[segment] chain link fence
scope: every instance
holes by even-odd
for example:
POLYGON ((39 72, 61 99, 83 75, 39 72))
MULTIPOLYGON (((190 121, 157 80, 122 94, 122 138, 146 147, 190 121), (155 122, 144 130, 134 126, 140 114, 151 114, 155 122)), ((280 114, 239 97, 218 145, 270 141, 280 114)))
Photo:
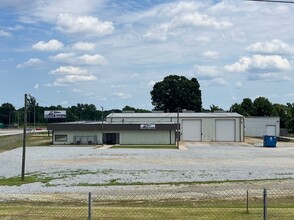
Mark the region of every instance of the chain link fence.
POLYGON ((23 134, 18 134, 16 135, 9 135, 0 137, 0 147, 4 147, 10 144, 12 144, 23 139, 23 134))
MULTIPOLYGON (((179 191, 175 188, 175 193, 166 193, 161 190, 143 191, 126 191, 122 189, 98 193, 90 193, 87 195, 78 195, 80 199, 72 199, 66 202, 48 202, 44 203, 36 202, 0 202, 0 219, 10 220, 21 219, 43 220, 56 219, 86 219, 90 220, 99 219, 113 219, 117 220, 138 219, 224 219, 294 219, 294 190, 280 189, 236 189, 228 190, 226 189, 179 191)), ((73 198, 77 198, 76 194, 73 198)))

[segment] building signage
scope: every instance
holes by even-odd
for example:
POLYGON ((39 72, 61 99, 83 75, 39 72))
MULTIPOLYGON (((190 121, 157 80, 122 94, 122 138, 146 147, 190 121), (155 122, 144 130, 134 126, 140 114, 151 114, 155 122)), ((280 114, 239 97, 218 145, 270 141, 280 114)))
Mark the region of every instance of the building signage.
POLYGON ((45 119, 56 118, 66 118, 66 111, 64 110, 48 110, 44 111, 44 117, 45 119))
POLYGON ((155 124, 141 124, 140 127, 140 129, 144 130, 147 129, 145 130, 150 130, 155 129, 155 124))

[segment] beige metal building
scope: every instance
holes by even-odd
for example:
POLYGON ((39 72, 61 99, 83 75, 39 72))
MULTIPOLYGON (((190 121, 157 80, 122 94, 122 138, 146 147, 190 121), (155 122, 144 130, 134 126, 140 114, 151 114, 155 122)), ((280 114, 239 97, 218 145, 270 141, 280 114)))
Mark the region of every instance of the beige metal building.
POLYGON ((180 141, 206 141, 210 142, 213 141, 244 142, 244 117, 236 113, 149 113, 111 113, 103 123, 99 122, 83 122, 63 123, 49 124, 48 129, 53 131, 53 144, 101 144, 103 139, 103 144, 176 144, 177 130, 180 130, 180 141))
POLYGON ((275 136, 279 136, 280 134, 280 118, 278 117, 246 117, 245 120, 245 136, 252 137, 261 137, 265 135, 275 136))

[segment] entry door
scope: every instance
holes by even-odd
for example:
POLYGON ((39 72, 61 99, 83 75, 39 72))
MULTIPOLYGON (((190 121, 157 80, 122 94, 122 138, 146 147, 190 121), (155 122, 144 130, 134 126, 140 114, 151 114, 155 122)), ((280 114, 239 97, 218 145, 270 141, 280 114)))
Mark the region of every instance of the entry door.
POLYGON ((227 119, 217 119, 216 122, 216 141, 235 141, 235 120, 227 119))
POLYGON ((201 135, 202 130, 201 127, 201 120, 182 120, 182 133, 183 141, 200 141, 202 140, 201 135))
POLYGON ((274 125, 267 125, 266 128, 266 135, 275 136, 276 136, 276 126, 274 125))
POLYGON ((103 140, 104 138, 104 143, 108 144, 109 145, 119 144, 119 133, 104 133, 104 135, 103 140))

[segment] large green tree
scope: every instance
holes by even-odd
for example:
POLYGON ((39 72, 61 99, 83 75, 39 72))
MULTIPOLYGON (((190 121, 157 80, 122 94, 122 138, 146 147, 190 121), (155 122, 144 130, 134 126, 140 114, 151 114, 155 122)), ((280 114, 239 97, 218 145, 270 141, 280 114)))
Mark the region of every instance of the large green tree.
POLYGON ((253 115, 256 116, 271 116, 272 111, 273 107, 272 103, 266 98, 264 97, 259 97, 255 99, 253 103, 253 115))
POLYGON ((3 103, 0 107, 0 123, 9 124, 11 121, 12 114, 15 114, 16 110, 14 106, 12 104, 8 103, 3 103))
POLYGON ((196 78, 193 78, 190 80, 184 76, 173 75, 169 75, 163 79, 163 81, 155 83, 155 84, 151 93, 152 104, 155 110, 161 110, 173 112, 176 112, 178 108, 183 109, 193 110, 197 112, 201 112, 202 106, 201 93, 200 86, 196 78))

